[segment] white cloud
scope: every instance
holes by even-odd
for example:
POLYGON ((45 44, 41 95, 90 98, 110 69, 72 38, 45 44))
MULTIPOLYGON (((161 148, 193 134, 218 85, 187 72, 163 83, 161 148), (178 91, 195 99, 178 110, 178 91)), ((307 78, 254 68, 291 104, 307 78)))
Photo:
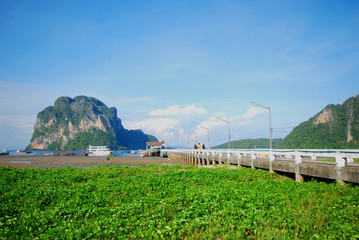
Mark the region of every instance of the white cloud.
POLYGON ((180 128, 178 132, 179 135, 183 137, 184 136, 186 136, 185 132, 183 128, 180 128))
POLYGON ((147 119, 143 121, 136 122, 128 124, 129 129, 140 129, 148 133, 157 135, 161 135, 167 131, 174 128, 178 125, 179 121, 175 119, 171 118, 150 118, 152 119, 147 119))
POLYGON ((154 116, 176 116, 185 115, 200 114, 204 114, 207 112, 204 108, 200 107, 196 107, 193 103, 192 105, 187 105, 183 108, 179 107, 178 105, 174 105, 169 107, 166 109, 161 109, 155 110, 150 112, 149 115, 154 116))
POLYGON ((189 133, 187 133, 183 126, 190 124, 191 121, 193 121, 193 116, 202 116, 208 112, 203 107, 197 107, 193 104, 191 105, 187 105, 183 107, 176 105, 171 106, 165 109, 160 109, 154 110, 149 113, 150 116, 155 116, 150 118, 143 121, 135 122, 126 124, 126 127, 133 129, 142 129, 144 132, 155 135, 159 139, 163 139, 169 142, 174 142, 174 139, 179 137, 183 139, 190 138, 189 133))
POLYGON ((12 127, 10 128, 18 128, 25 133, 33 133, 34 123, 35 125, 36 116, 28 115, 2 115, 4 116, 0 116, 0 123, 1 125, 5 125, 5 124, 12 127))
POLYGON ((201 123, 197 125, 196 133, 198 134, 202 134, 206 133, 206 129, 201 128, 198 126, 202 126, 211 129, 217 128, 222 126, 223 124, 222 120, 221 122, 217 117, 210 117, 210 118, 206 120, 201 122, 201 123))
MULTIPOLYGON (((242 126, 249 125, 255 117, 259 114, 261 114, 267 112, 267 110, 265 109, 254 107, 250 107, 244 114, 231 116, 227 118, 222 118, 225 120, 229 121, 231 126, 242 126)), ((213 116, 197 125, 196 134, 203 135, 207 134, 207 130, 200 127, 201 126, 211 129, 215 129, 223 127, 226 123, 213 116)), ((217 114, 220 115, 222 114, 217 114)))
POLYGON ((195 107, 195 105, 193 104, 191 105, 188 106, 188 105, 183 109, 182 113, 187 114, 205 114, 207 112, 204 108, 200 107, 199 108, 195 107))
POLYGON ((249 120, 253 119, 256 115, 267 112, 267 110, 263 108, 253 107, 252 107, 248 109, 247 112, 239 117, 240 118, 247 120, 249 120))
MULTIPOLYGON (((196 138, 200 141, 207 141, 208 132, 207 129, 201 128, 200 126, 210 129, 210 135, 212 135, 222 131, 221 129, 227 127, 227 124, 220 120, 215 116, 226 116, 226 113, 218 113, 202 121, 198 124, 198 118, 194 119, 192 114, 197 113, 202 120, 206 115, 202 115, 208 111, 200 107, 196 107, 195 105, 188 105, 182 108, 177 105, 173 105, 166 109, 162 109, 151 111, 149 115, 154 116, 168 116, 166 117, 152 117, 143 121, 140 121, 126 124, 125 128, 136 129, 141 129, 146 133, 152 134, 160 140, 164 140, 170 144, 180 141, 187 143, 187 141, 194 142, 196 138)), ((232 127, 238 127, 250 124, 257 115, 266 112, 266 109, 263 109, 255 107, 251 107, 242 114, 232 116, 224 117, 223 118, 229 121, 232 127)))
POLYGON ((36 116, 18 115, 0 115, 0 144, 2 148, 17 149, 22 148, 28 145, 30 141, 32 134, 36 116))

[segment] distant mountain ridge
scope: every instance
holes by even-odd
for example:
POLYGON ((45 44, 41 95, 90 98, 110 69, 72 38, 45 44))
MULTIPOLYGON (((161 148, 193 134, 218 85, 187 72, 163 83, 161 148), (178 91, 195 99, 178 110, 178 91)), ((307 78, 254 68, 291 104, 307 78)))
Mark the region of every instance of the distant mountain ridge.
MULTIPOLYGON (((269 139, 267 138, 259 138, 255 139, 247 139, 231 141, 231 148, 236 149, 245 149, 264 148, 269 148, 269 139)), ((283 139, 275 138, 277 139, 272 139, 272 147, 275 148, 280 148, 280 146, 282 142, 283 139)), ((212 148, 214 149, 227 149, 228 147, 228 142, 214 147, 212 148)))
POLYGON ((121 121, 117 116, 117 109, 114 107, 109 108, 102 102, 96 98, 84 96, 78 96, 73 99, 69 97, 60 97, 55 101, 54 106, 50 106, 38 113, 34 128, 34 132, 28 149, 85 149, 90 145, 106 145, 113 149, 132 149, 145 148, 146 141, 158 141, 155 137, 150 135, 144 134, 142 130, 128 130, 123 127, 121 121))
MULTIPOLYGON (((273 148, 292 149, 359 149, 359 95, 349 98, 342 104, 329 104, 317 114, 308 120, 300 124, 292 130, 290 134, 283 139, 273 139, 273 148)), ((265 138, 260 138, 256 139, 248 139, 233 141, 231 143, 231 148, 236 149, 265 148, 269 148, 269 139, 265 138)), ((212 148, 217 149, 225 149, 229 146, 225 143, 212 148)))
POLYGON ((292 132, 283 140, 282 147, 285 148, 306 148, 311 149, 315 148, 324 149, 324 148, 331 149, 338 149, 349 148, 347 149, 359 148, 359 95, 348 99, 342 104, 336 104, 338 105, 331 104, 327 106, 321 111, 313 117, 294 128, 292 132))

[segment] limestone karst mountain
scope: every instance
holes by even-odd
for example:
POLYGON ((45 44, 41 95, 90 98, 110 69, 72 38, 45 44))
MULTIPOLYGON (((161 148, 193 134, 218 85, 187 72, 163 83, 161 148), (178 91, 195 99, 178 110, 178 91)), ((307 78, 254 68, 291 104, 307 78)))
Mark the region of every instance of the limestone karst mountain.
POLYGON ((114 149, 132 149, 145 148, 146 141, 158 141, 155 137, 150 135, 144 134, 142 130, 128 130, 123 127, 121 121, 117 116, 117 109, 114 107, 108 108, 104 103, 93 97, 79 96, 72 98, 68 97, 60 97, 55 101, 54 106, 50 106, 38 113, 36 122, 34 128, 34 132, 30 144, 27 148, 36 149, 86 149, 89 145, 106 145, 114 149))

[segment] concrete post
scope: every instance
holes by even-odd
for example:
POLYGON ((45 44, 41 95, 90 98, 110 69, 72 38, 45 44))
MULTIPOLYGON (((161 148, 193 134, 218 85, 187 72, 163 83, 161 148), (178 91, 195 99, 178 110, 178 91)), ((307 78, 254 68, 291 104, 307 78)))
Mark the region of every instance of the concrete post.
POLYGON ((227 162, 228 166, 230 163, 230 159, 231 153, 229 152, 227 152, 227 162))
POLYGON ((344 185, 345 185, 345 183, 342 178, 342 168, 345 167, 346 167, 347 163, 346 159, 344 158, 343 153, 337 152, 336 153, 336 180, 339 184, 344 185))
POLYGON ((346 164, 346 159, 344 157, 342 153, 338 152, 336 152, 336 166, 341 168, 342 167, 346 167, 347 163, 346 164))
POLYGON ((269 170, 270 172, 274 172, 273 169, 273 168, 272 164, 275 159, 275 155, 273 153, 271 149, 270 148, 269 155, 269 170))
POLYGON ((295 161, 298 165, 298 163, 302 163, 303 161, 303 159, 301 155, 300 156, 300 152, 297 151, 299 150, 295 150, 295 161))
POLYGON ((256 154, 254 154, 254 150, 251 150, 251 168, 254 169, 254 161, 256 158, 256 154))
POLYGON ((238 150, 238 154, 237 152, 238 156, 237 162, 238 160, 237 164, 239 168, 240 166, 241 168, 240 161, 243 157, 243 156, 238 150))
POLYGON ((348 156, 346 157, 347 163, 354 163, 354 158, 352 156, 348 156))
POLYGON ((304 182, 304 178, 303 177, 300 173, 300 165, 303 161, 303 159, 299 152, 297 151, 299 150, 295 150, 295 164, 296 162, 295 169, 295 176, 296 182, 300 182, 302 183, 304 182))

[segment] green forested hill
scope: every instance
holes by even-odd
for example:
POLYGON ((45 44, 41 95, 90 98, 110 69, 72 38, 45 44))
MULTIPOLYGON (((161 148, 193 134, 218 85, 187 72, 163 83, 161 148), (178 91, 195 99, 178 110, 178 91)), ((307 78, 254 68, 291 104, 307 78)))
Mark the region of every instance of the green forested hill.
MULTIPOLYGON (((359 95, 348 99, 342 104, 335 105, 331 104, 327 106, 317 114, 308 120, 295 127, 289 135, 283 139, 273 139, 273 148, 296 149, 359 149, 359 95)), ((261 148, 269 148, 269 139, 261 138, 257 139, 248 139, 231 142, 231 148, 236 149, 261 148)), ((226 149, 228 146, 228 142, 212 148, 219 149, 226 149)))
MULTIPOLYGON (((247 139, 241 140, 231 141, 231 149, 243 149, 262 148, 269 148, 269 139, 265 138, 259 138, 255 139, 247 139)), ((279 148, 281 144, 282 140, 283 139, 272 139, 272 148, 279 148)), ((228 142, 214 147, 211 149, 227 149, 228 147, 228 142)))
POLYGON ((328 148, 326 149, 355 148, 359 148, 359 95, 348 99, 342 104, 334 105, 332 104, 327 106, 315 116, 297 126, 293 130, 282 142, 282 148, 306 148, 311 149, 316 148, 321 149, 328 148))

